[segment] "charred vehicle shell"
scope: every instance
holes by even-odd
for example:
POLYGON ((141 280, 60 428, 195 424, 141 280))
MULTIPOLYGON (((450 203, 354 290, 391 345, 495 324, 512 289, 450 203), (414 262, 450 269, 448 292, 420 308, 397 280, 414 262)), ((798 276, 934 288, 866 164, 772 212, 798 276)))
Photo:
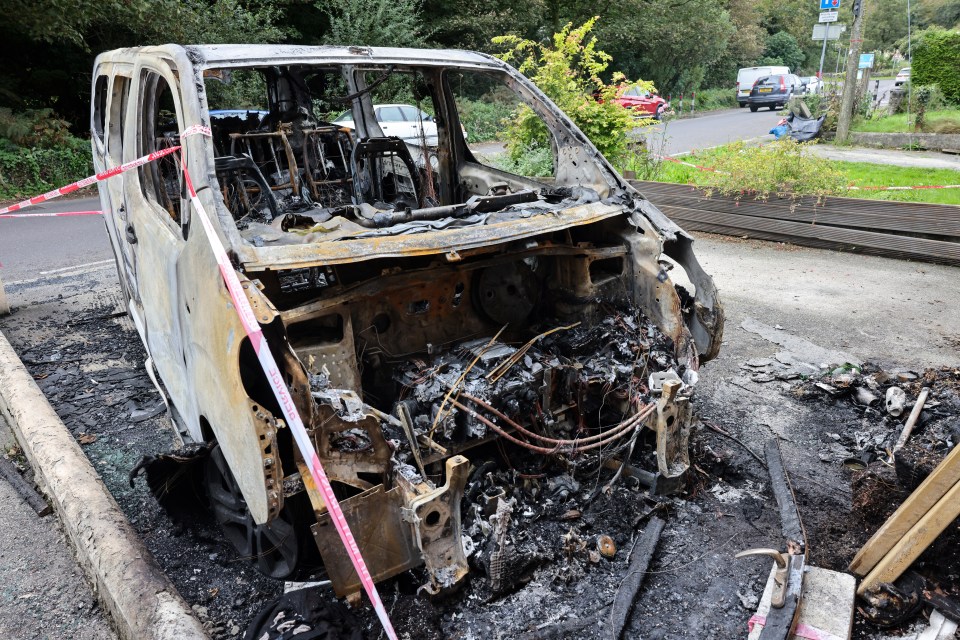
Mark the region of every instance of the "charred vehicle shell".
POLYGON ((460 505, 482 451, 502 446, 571 474, 627 464, 642 428, 654 433, 655 457, 649 481, 661 493, 680 489, 687 466, 687 439, 693 415, 691 399, 700 364, 718 354, 724 315, 715 288, 694 257, 691 238, 621 178, 575 125, 523 76, 500 60, 473 52, 342 47, 168 45, 112 51, 96 58, 93 80, 92 132, 98 172, 178 143, 183 151, 101 184, 100 195, 127 302, 183 441, 210 445, 206 479, 211 505, 228 538, 269 576, 288 577, 317 550, 338 594, 354 594, 361 587, 248 343, 204 234, 194 227, 180 163, 185 164, 231 258, 375 580, 424 566, 423 590, 434 594, 457 586, 469 572, 460 505), (494 167, 468 145, 469 127, 462 122, 471 100, 487 95, 539 115, 553 173, 537 179, 494 167), (416 102, 410 134, 385 136, 373 105, 399 109, 416 102), (195 125, 210 127, 212 136, 179 136, 195 125), (344 109, 353 112, 349 130, 333 122, 344 109), (437 137, 423 135, 423 117, 436 124, 437 137), (683 287, 671 280, 670 270, 683 275, 683 287), (251 94, 263 101, 244 111, 251 94))

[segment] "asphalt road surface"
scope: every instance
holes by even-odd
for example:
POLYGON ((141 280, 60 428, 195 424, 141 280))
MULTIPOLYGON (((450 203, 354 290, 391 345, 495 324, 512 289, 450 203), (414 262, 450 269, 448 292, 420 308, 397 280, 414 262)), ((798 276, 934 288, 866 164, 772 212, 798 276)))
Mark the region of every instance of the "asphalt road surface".
POLYGON ((702 116, 673 120, 651 126, 642 130, 647 137, 649 149, 654 152, 669 156, 687 153, 695 150, 714 147, 738 140, 751 139, 773 139, 768 133, 782 117, 778 111, 761 110, 754 113, 745 108, 740 108, 710 112, 702 116))
MULTIPOLYGON (((60 271, 94 263, 112 262, 113 256, 101 215, 84 215, 83 216, 0 219, 0 279, 8 286, 17 282, 48 276, 60 271)), ((65 200, 59 200, 25 209, 22 213, 26 214, 91 211, 101 209, 98 197, 88 197, 65 200)))

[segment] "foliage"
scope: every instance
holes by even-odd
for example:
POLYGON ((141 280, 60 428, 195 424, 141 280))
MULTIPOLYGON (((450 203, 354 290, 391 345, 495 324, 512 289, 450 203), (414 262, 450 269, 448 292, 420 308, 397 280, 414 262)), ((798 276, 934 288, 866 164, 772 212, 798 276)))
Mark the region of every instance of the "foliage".
MULTIPOLYGON (((609 160, 615 163, 627 155, 628 132, 634 127, 630 112, 614 102, 629 86, 638 85, 653 91, 653 85, 642 81, 628 84, 620 74, 615 77, 616 84, 607 85, 600 78, 612 58, 597 48, 597 38, 590 35, 595 18, 574 29, 570 23, 553 36, 551 44, 547 45, 510 35, 494 38, 494 43, 506 50, 499 57, 508 62, 513 62, 524 73, 566 113, 609 160)), ((509 156, 515 162, 528 153, 549 147, 548 131, 542 120, 527 106, 521 105, 505 131, 509 156)))
POLYGON ((37 109, 15 112, 8 108, 0 108, 0 144, 28 147, 35 147, 47 149, 65 147, 77 148, 89 146, 87 142, 78 139, 70 134, 68 122, 60 117, 50 109, 37 109))
POLYGON ((709 159, 709 166, 715 171, 700 171, 693 175, 693 183, 710 191, 716 191, 722 194, 742 196, 748 194, 757 199, 766 199, 771 196, 782 197, 796 197, 807 195, 820 197, 841 193, 846 183, 841 173, 807 151, 808 143, 799 144, 787 137, 765 145, 750 147, 741 142, 730 144, 715 151, 709 159))
POLYGON ((500 154, 491 158, 489 163, 493 166, 504 171, 517 175, 533 177, 546 177, 554 175, 554 171, 552 150, 548 147, 534 147, 526 149, 524 153, 516 155, 510 154, 500 154))
POLYGON ((736 108, 738 104, 735 90, 732 86, 713 89, 701 89, 696 91, 696 111, 705 111, 730 108, 736 108))
POLYGON ((0 198, 13 198, 34 195, 86 177, 92 173, 90 142, 70 135, 67 122, 49 109, 40 109, 15 112, 7 108, 0 108, 0 198))
POLYGON ((472 100, 464 98, 457 100, 458 111, 461 123, 467 131, 469 142, 484 142, 498 139, 513 113, 513 106, 505 102, 489 99, 472 100))
POLYGON ((69 145, 58 148, 9 148, 0 150, 0 198, 5 199, 32 196, 86 177, 92 173, 91 153, 88 144, 84 150, 69 145))
MULTIPOLYGON (((915 130, 915 117, 917 110, 913 107, 910 114, 902 113, 854 121, 853 131, 864 132, 893 133, 903 133, 915 130)), ((960 110, 954 109, 937 109, 928 105, 926 110, 922 128, 922 132, 933 133, 960 133, 960 110)))
MULTIPOLYGON (((604 15, 597 28, 597 34, 616 63, 611 70, 620 71, 628 77, 640 77, 650 80, 663 92, 688 92, 702 85, 712 66, 722 58, 736 30, 726 9, 727 0, 713 0, 649 2, 645 0, 622 0, 617 3, 618 10, 604 15)), ((729 64, 727 73, 735 76, 736 68, 729 64)), ((596 11, 595 4, 589 4, 589 11, 596 11)))
POLYGON ((792 72, 796 73, 804 63, 805 55, 794 36, 784 31, 780 31, 767 37, 763 56, 760 61, 760 65, 783 65, 788 67, 792 72))
POLYGON ((913 48, 913 58, 911 80, 915 85, 937 84, 949 102, 960 105, 960 29, 947 30, 937 27, 926 30, 917 35, 913 48))
POLYGON ((371 46, 414 47, 423 46, 425 41, 420 13, 421 0, 319 0, 315 5, 329 17, 329 30, 322 38, 323 42, 329 44, 371 46))

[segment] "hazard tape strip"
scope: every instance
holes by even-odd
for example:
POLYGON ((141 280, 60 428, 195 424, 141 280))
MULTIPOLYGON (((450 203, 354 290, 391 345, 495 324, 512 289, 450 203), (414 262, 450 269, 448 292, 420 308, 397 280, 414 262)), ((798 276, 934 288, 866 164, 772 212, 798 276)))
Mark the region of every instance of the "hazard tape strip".
MULTIPOLYGON (((244 292, 238 276, 217 233, 194 188, 184 158, 181 165, 190 200, 196 212, 215 257, 222 277, 245 332, 252 345, 302 456, 306 462, 315 484, 319 488, 335 527, 389 640, 397 640, 397 636, 368 569, 312 442, 285 383, 283 375, 275 360, 263 334, 255 314, 244 292)), ((0 210, 1 215, 50 200, 156 160, 181 149, 181 146, 174 146, 142 157, 120 166, 0 210)), ((181 138, 193 135, 211 136, 210 127, 194 126, 183 131, 181 138)), ((44 217, 58 214, 36 214, 44 217)))
POLYGON ((396 640, 397 636, 368 569, 303 422, 286 386, 283 376, 266 342, 255 314, 243 290, 237 274, 196 193, 184 161, 183 170, 189 196, 217 260, 219 268, 244 330, 250 341, 303 457, 307 464, 314 482, 319 489, 329 511, 331 518, 352 563, 389 639, 396 640))
MULTIPOLYGON (((926 185, 904 186, 846 186, 845 189, 850 190, 894 191, 924 190, 927 189, 951 189, 960 188, 960 184, 953 184, 949 185, 926 185)), ((700 170, 726 175, 731 175, 727 172, 721 171, 717 169, 679 160, 673 157, 658 155, 659 159, 694 168, 700 170)))
MULTIPOLYGON (((180 150, 180 146, 174 146, 157 151, 132 161, 89 177, 10 206, 0 209, 0 215, 6 214, 51 200, 113 177, 131 169, 147 164, 180 150)), ((48 215, 46 214, 33 214, 37 215, 48 215)))
MULTIPOLYGON (((791 638, 796 638, 806 640, 842 640, 841 638, 831 633, 803 623, 798 623, 790 635, 791 638)), ((756 626, 764 627, 766 623, 766 616, 755 614, 748 620, 748 632, 752 632, 756 626)))

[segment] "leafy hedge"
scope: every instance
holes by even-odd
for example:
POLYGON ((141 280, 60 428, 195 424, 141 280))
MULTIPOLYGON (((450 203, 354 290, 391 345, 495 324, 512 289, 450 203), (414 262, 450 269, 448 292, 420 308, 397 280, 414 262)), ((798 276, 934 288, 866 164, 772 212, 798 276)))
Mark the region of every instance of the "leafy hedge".
POLYGON ((916 85, 938 85, 947 100, 955 104, 960 104, 960 29, 949 30, 938 28, 930 28, 921 33, 913 47, 912 77, 911 81, 916 85))
POLYGON ((506 127, 507 122, 513 114, 513 106, 507 103, 490 100, 471 100, 464 98, 457 101, 461 123, 467 131, 469 143, 493 141, 501 137, 506 127))
POLYGON ((24 198, 35 195, 83 178, 93 173, 90 149, 82 150, 70 145, 59 148, 25 148, 19 147, 0 150, 0 199, 24 198))

